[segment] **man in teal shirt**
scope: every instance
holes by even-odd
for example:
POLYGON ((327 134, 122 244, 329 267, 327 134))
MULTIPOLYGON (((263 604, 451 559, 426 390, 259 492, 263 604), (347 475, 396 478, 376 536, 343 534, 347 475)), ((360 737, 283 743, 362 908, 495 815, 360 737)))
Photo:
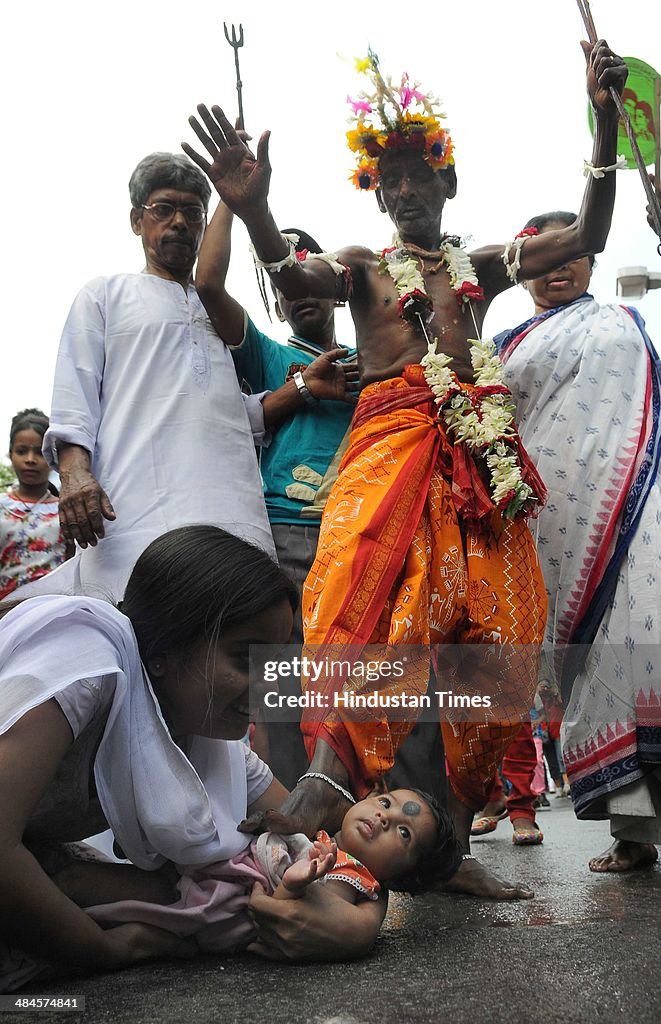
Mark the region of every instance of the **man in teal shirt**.
MULTIPOLYGON (((348 429, 353 409, 344 401, 316 401, 304 404, 278 428, 269 446, 262 451, 261 466, 268 515, 271 525, 318 526, 328 491, 328 480, 324 480, 348 429)), ((276 291, 275 311, 281 321, 288 322, 293 332, 285 345, 265 336, 248 318, 242 343, 231 350, 239 379, 248 383, 251 393, 276 390, 302 372, 320 356, 336 348, 333 300, 312 299, 287 301, 276 291)), ((298 251, 321 252, 318 244, 301 230, 291 230, 299 236, 298 251)), ((343 361, 355 361, 355 350, 349 349, 343 361)))

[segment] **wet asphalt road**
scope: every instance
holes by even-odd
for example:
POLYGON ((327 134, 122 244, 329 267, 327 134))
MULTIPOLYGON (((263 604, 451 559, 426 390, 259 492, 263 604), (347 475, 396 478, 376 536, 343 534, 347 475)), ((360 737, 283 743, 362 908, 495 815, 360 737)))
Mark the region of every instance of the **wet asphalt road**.
POLYGON ((628 876, 595 876, 587 871, 586 859, 611 844, 606 822, 577 823, 568 800, 552 800, 552 810, 538 814, 538 822, 546 837, 542 847, 513 848, 509 822, 500 823, 496 834, 474 841, 473 852, 499 874, 528 883, 536 892, 535 900, 504 905, 436 894, 415 900, 394 895, 379 942, 369 959, 346 964, 282 966, 251 957, 154 965, 76 982, 48 986, 48 993, 86 995, 86 1013, 6 1013, 0 1020, 56 1024, 66 1020, 89 1024, 149 1024, 289 1022, 300 1024, 380 1024, 488 1022, 518 1024, 533 1022, 626 1022, 630 1024, 658 1024, 661 1020, 661 867, 628 876))

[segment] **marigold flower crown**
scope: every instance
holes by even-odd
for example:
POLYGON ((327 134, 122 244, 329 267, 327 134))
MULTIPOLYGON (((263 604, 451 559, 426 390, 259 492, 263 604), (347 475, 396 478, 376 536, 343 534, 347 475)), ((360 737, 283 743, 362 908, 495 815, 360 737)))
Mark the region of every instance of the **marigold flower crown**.
POLYGON ((417 150, 433 170, 442 170, 454 164, 453 145, 449 132, 442 127, 441 121, 446 115, 437 108, 438 100, 430 94, 420 93, 418 81, 411 83, 408 73, 404 72, 399 86, 394 86, 390 78, 384 78, 379 69, 378 57, 369 49, 367 57, 355 59, 356 70, 367 76, 371 83, 371 90, 360 91, 356 99, 346 97, 357 123, 346 134, 349 147, 358 157, 358 164, 350 179, 361 190, 374 190, 380 182, 379 159, 387 150, 410 149, 417 150))

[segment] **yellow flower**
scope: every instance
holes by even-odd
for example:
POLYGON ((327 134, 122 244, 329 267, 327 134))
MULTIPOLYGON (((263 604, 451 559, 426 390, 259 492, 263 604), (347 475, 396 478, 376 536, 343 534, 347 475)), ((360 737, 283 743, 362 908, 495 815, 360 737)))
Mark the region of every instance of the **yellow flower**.
POLYGON ((360 129, 353 129, 346 132, 347 145, 352 152, 359 152, 362 148, 362 139, 364 132, 360 129))
POLYGON ((369 57, 359 58, 355 57, 354 60, 354 64, 355 70, 359 73, 364 73, 371 68, 371 61, 369 57))
POLYGON ((449 133, 441 128, 437 130, 429 131, 425 132, 425 138, 426 160, 434 170, 442 169, 449 165, 454 163, 453 150, 453 144, 449 133))
POLYGON ((376 189, 379 180, 378 161, 363 159, 350 177, 354 186, 362 190, 372 190, 376 189))
POLYGON ((398 120, 403 130, 421 130, 426 134, 435 131, 441 130, 438 120, 435 117, 426 115, 422 113, 407 112, 398 120))
POLYGON ((358 127, 347 131, 346 136, 348 146, 351 151, 359 153, 365 151, 368 144, 373 141, 382 148, 385 146, 385 135, 375 128, 360 122, 358 127))

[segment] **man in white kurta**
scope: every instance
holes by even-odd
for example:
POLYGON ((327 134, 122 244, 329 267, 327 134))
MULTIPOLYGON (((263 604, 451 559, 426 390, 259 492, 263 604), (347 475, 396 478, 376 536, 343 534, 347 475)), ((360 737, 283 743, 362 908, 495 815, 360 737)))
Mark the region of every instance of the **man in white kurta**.
POLYGON ((64 531, 83 548, 75 559, 51 576, 48 589, 120 600, 135 559, 154 538, 172 528, 195 523, 215 524, 273 553, 254 444, 263 440, 264 424, 260 398, 242 396, 228 349, 215 333, 190 279, 205 224, 198 206, 208 206, 209 188, 199 171, 183 157, 155 153, 139 164, 130 182, 133 232, 141 236, 146 259, 145 271, 96 279, 79 291, 65 325, 56 366, 50 428, 43 443, 47 457, 59 466, 62 482, 61 505, 64 531))

